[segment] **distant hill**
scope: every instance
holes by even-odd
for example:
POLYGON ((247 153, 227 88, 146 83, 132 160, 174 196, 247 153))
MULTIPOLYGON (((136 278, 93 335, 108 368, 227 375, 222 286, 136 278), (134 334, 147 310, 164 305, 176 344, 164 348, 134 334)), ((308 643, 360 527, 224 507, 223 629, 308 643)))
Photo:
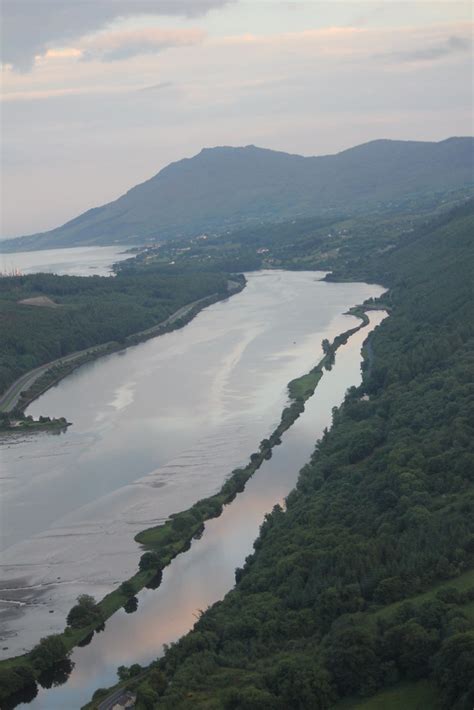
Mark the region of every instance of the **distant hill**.
POLYGON ((192 236, 207 231, 217 232, 254 222, 290 219, 307 215, 350 213, 382 209, 433 193, 455 190, 474 184, 473 168, 474 138, 460 137, 437 142, 376 140, 333 155, 318 157, 306 157, 249 146, 205 148, 197 155, 171 164, 147 181, 135 187, 113 202, 90 210, 52 231, 0 242, 0 251, 86 245, 101 245, 163 240, 181 236, 192 236))

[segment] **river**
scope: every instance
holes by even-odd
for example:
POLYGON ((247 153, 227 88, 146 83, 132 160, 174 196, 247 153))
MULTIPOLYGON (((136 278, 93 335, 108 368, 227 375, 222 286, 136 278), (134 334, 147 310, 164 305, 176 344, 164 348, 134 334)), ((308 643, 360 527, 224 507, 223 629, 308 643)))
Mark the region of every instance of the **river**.
MULTIPOLYGON (((317 272, 268 272, 250 273, 246 290, 203 311, 185 328, 84 366, 36 401, 28 412, 65 416, 75 424, 63 435, 40 434, 4 439, 0 445, 2 501, 2 581, 1 585, 2 653, 4 658, 31 647, 40 637, 62 629, 66 613, 79 593, 88 592, 99 598, 135 570, 140 553, 133 534, 217 490, 228 473, 243 462, 275 425, 286 400, 286 382, 309 369, 321 358, 321 342, 356 324, 354 317, 342 315, 349 306, 381 293, 380 286, 361 284, 327 284, 317 272)), ((312 421, 305 451, 299 444, 294 451, 286 445, 309 419, 314 405, 327 426, 332 406, 339 403, 347 386, 358 382, 360 343, 367 333, 355 336, 340 352, 335 370, 325 374, 315 398, 254 481, 261 480, 268 468, 284 461, 280 488, 268 490, 265 500, 249 499, 247 492, 236 500, 246 500, 248 525, 243 532, 232 533, 219 555, 230 560, 231 571, 244 560, 265 511, 290 490, 297 471, 307 458, 321 428, 312 421), (249 524, 255 510, 255 525, 249 524)), ((80 703, 94 687, 112 682, 116 664, 143 660, 156 654, 162 641, 149 627, 150 642, 125 643, 131 655, 115 664, 113 648, 102 656, 96 641, 76 653, 88 652, 105 674, 91 675, 83 689, 80 703)), ((215 600, 232 584, 225 569, 213 575, 215 600)), ((158 591, 141 594, 139 613, 123 619, 138 620, 151 599, 163 599, 163 585, 158 591)), ((208 603, 198 595, 186 602, 191 614, 208 603)), ((187 630, 189 621, 182 628, 171 622, 166 641, 187 630)), ((118 614, 96 640, 105 639, 118 624, 118 614)), ((165 581, 188 556, 183 554, 165 572, 165 581)), ((203 540, 208 539, 208 531, 229 518, 208 522, 203 540)), ((76 668, 63 693, 82 672, 75 656, 76 668)), ((62 699, 54 707, 76 707, 76 702, 62 699)), ((53 707, 50 697, 41 707, 53 707)), ((186 619, 182 606, 178 617, 186 619)))
POLYGON ((252 550, 252 545, 264 516, 278 502, 283 502, 284 498, 295 485, 299 469, 307 462, 314 448, 315 441, 330 424, 332 407, 340 403, 348 386, 360 383, 360 348, 367 335, 386 315, 382 312, 371 312, 369 326, 352 337, 347 344, 338 350, 335 367, 324 375, 313 398, 307 402, 305 412, 283 437, 282 444, 274 449, 272 458, 264 463, 234 502, 226 507, 221 517, 207 522, 201 539, 194 540, 189 551, 177 557, 164 572, 161 586, 156 590, 145 590, 138 595, 138 609, 133 615, 120 611, 107 623, 104 632, 95 635, 88 647, 76 649, 72 655, 74 668, 67 682, 60 687, 40 690, 35 700, 27 706, 36 710, 75 709, 87 702, 98 687, 105 687, 117 681, 116 670, 119 665, 146 664, 162 653, 163 646, 177 639, 192 627, 199 612, 221 598, 233 586, 235 568, 242 565, 246 557, 252 550))

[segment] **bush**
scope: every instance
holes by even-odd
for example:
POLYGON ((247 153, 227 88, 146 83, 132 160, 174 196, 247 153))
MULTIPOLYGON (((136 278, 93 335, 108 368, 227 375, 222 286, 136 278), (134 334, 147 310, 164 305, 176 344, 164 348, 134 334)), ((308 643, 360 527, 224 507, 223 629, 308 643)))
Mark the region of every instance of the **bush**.
POLYGON ((18 666, 12 668, 0 669, 0 701, 7 698, 21 689, 26 686, 35 684, 35 680, 33 672, 28 668, 24 666, 18 666))
POLYGON ((122 594, 128 598, 133 597, 135 593, 135 589, 133 584, 128 580, 123 582, 120 586, 119 590, 122 594))
POLYGON ((254 687, 248 687, 241 689, 232 689, 227 692, 224 701, 224 706, 225 710, 274 710, 278 706, 275 696, 264 690, 254 687))
POLYGON ((67 617, 67 625, 76 628, 81 628, 95 624, 101 623, 102 617, 100 609, 93 597, 84 593, 77 598, 77 603, 70 611, 67 617))
POLYGON ((140 571, 144 571, 154 569, 160 570, 162 568, 162 564, 156 552, 145 552, 141 557, 139 563, 139 567, 140 571))
POLYGON ((467 710, 473 707, 474 703, 474 632, 456 634, 443 642, 435 663, 435 678, 442 691, 443 706, 452 710, 467 710))
POLYGON ((182 532, 186 532, 192 528, 196 523, 196 519, 189 513, 182 513, 173 518, 172 523, 173 530, 174 530, 180 533, 182 532))
POLYGON ((67 651, 64 643, 60 635, 51 635, 40 640, 39 644, 31 651, 30 658, 35 669, 40 672, 47 670, 56 663, 67 658, 67 651))

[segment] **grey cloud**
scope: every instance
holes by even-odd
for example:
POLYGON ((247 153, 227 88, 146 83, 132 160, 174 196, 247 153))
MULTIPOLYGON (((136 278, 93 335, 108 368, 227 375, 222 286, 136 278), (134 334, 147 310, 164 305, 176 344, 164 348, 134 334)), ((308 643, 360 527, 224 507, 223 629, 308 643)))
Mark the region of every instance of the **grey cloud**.
POLYGON ((127 59, 140 54, 149 53, 155 53, 173 47, 183 47, 199 43, 204 39, 205 33, 199 29, 162 29, 154 27, 131 30, 115 31, 106 31, 87 39, 80 47, 84 59, 97 59, 103 61, 111 61, 127 59))
POLYGON ((457 36, 451 36, 442 44, 415 50, 401 51, 380 55, 378 57, 393 61, 409 62, 432 61, 448 57, 452 55, 464 53, 472 51, 472 42, 469 38, 457 36))
POLYGON ((102 28, 108 23, 119 17, 128 17, 142 14, 190 17, 202 15, 211 9, 225 5, 235 0, 2 0, 2 62, 12 64, 16 70, 25 71, 31 68, 35 55, 43 53, 51 43, 65 42, 102 28))

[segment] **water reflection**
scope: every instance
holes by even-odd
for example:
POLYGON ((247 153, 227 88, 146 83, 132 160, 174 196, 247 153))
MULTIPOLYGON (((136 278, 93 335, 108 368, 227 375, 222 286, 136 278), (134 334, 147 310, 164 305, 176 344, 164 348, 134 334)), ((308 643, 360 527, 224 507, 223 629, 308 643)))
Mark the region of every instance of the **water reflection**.
POLYGON ((68 658, 58 663, 52 668, 42 672, 38 680, 39 685, 43 688, 46 689, 63 685, 67 682, 74 666, 73 662, 68 658))
POLYGON ((0 443, 0 545, 3 549, 0 573, 1 657, 12 656, 34 646, 42 636, 61 631, 68 612, 80 594, 86 593, 100 599, 136 570, 140 552, 133 538, 135 534, 218 490, 228 472, 247 462, 247 457, 275 427, 286 399, 286 382, 309 370, 321 356, 321 340, 333 338, 357 321, 341 314, 353 304, 382 292, 378 285, 322 283, 315 272, 271 272, 250 274, 245 291, 200 313, 187 327, 127 350, 123 356, 112 355, 81 368, 37 400, 29 410, 34 415, 66 416, 74 424, 64 436, 29 436, 0 443))
POLYGON ((91 631, 87 636, 80 641, 76 644, 80 647, 84 647, 89 645, 94 635, 94 631, 91 631))
POLYGON ((2 701, 2 710, 12 710, 19 706, 25 706, 33 701, 38 696, 38 686, 36 683, 32 683, 19 691, 13 694, 6 700, 2 701))
POLYGON ((136 596, 132 597, 127 601, 123 607, 123 609, 127 614, 131 614, 137 611, 138 607, 138 599, 136 596))
POLYGON ((219 599, 233 586, 235 569, 242 566, 246 556, 252 551, 252 545, 264 516, 276 503, 281 502, 295 484, 298 471, 309 459, 317 439, 331 422, 331 409, 341 403, 347 388, 360 382, 360 348, 366 336, 385 316, 380 311, 370 314, 370 326, 354 336, 339 350, 332 370, 325 373, 313 398, 307 403, 305 412, 283 436, 282 444, 274 449, 272 458, 266 461, 231 505, 225 507, 221 517, 207 522, 201 539, 193 541, 190 551, 177 557, 164 571, 161 584, 157 590, 146 589, 138 595, 139 609, 133 616, 120 611, 110 619, 103 634, 94 638, 88 647, 76 649, 72 656, 74 667, 69 680, 63 687, 40 692, 29 708, 45 710, 78 708, 89 700, 96 688, 110 685, 117 680, 116 669, 121 665, 146 664, 161 653, 163 646, 177 639, 193 626, 200 612, 219 599))

